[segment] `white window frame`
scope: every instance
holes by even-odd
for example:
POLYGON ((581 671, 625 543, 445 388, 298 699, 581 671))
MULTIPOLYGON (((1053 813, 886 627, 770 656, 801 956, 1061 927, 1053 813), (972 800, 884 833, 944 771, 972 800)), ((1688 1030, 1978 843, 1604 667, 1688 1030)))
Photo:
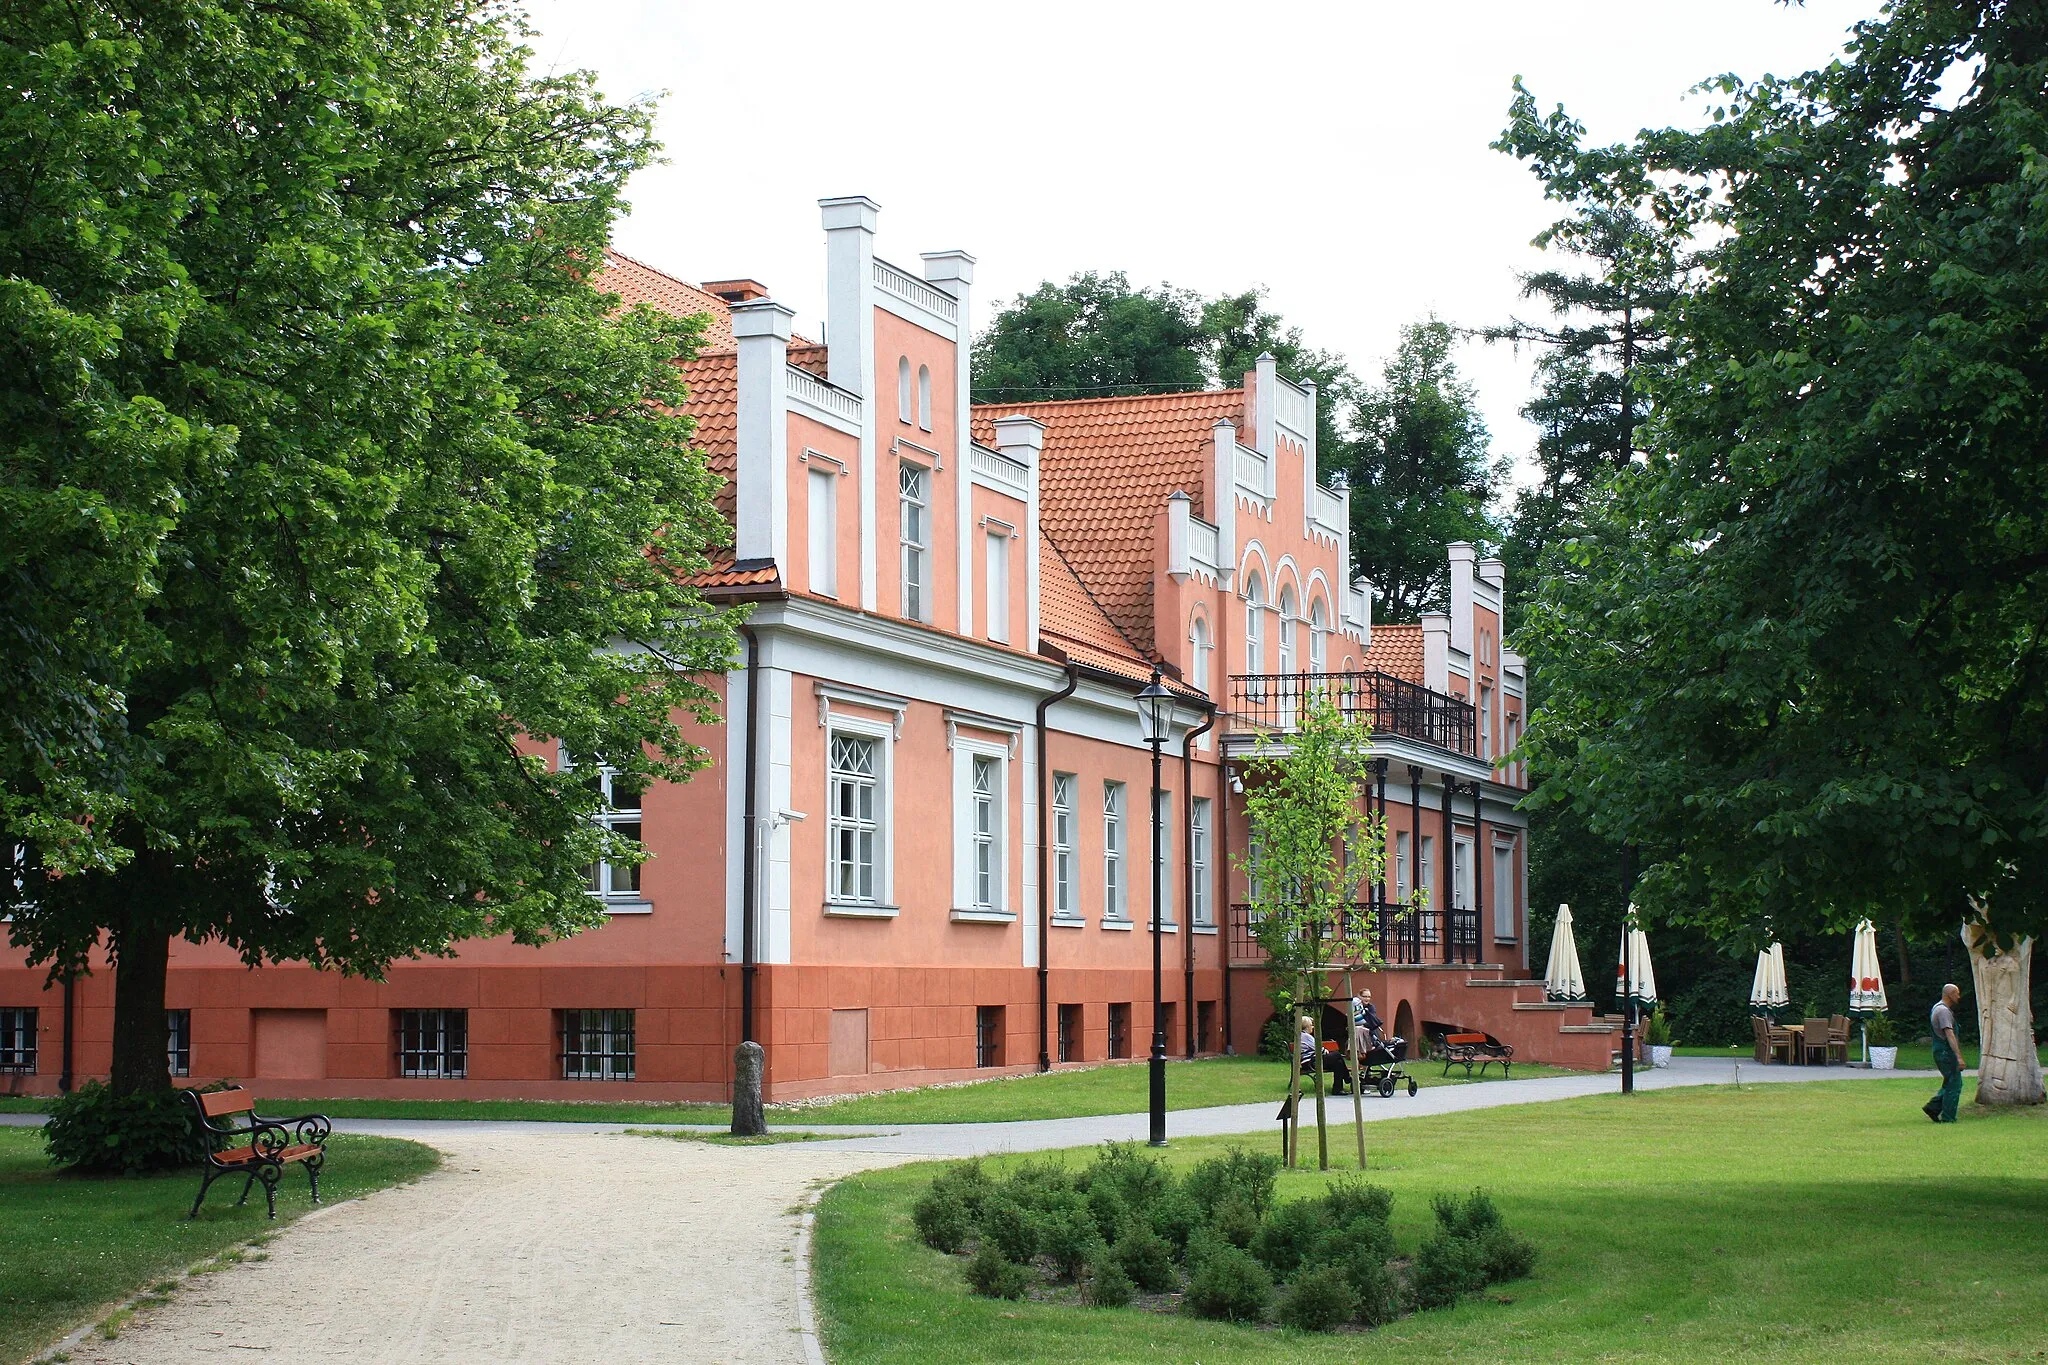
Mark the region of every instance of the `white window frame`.
POLYGON ((929 622, 932 618, 932 586, 930 582, 930 555, 932 492, 930 485, 932 468, 917 462, 904 460, 899 462, 899 530, 902 616, 910 621, 929 622), (914 494, 904 488, 905 475, 914 473, 917 490, 914 494), (913 538, 910 532, 914 508, 921 538, 913 538))
POLYGON ((1278 599, 1278 672, 1282 675, 1293 675, 1297 670, 1296 632, 1297 616, 1297 604, 1292 586, 1282 586, 1278 599))
POLYGON ((1492 700, 1492 688, 1483 685, 1478 689, 1479 705, 1479 736, 1480 758, 1489 760, 1493 757, 1492 700))
POLYGON ((953 759, 954 863, 953 920, 1010 922, 1016 918, 1009 891, 1009 786, 1011 775, 1008 745, 956 736, 952 741, 953 759), (984 805, 976 789, 976 769, 984 764, 993 774, 993 789, 984 805), (990 885, 983 888, 980 855, 985 851, 991 862, 988 872, 990 885), (978 816, 984 809, 992 818, 992 827, 985 837, 978 816))
POLYGON ((1326 673, 1327 615, 1322 599, 1318 597, 1311 602, 1308 627, 1309 653, 1309 672, 1316 674, 1326 673))
POLYGON ((1246 673, 1256 675, 1264 673, 1264 632, 1262 614, 1265 609, 1263 598, 1264 589, 1263 580, 1257 570, 1252 570, 1247 578, 1245 603, 1246 615, 1246 673))
POLYGON ((1462 911, 1471 909, 1471 897, 1473 864, 1471 839, 1461 836, 1454 836, 1451 899, 1451 908, 1462 911))
POLYGON ((925 432, 932 432, 932 383, 930 370, 927 365, 920 365, 917 370, 917 397, 918 427, 925 432))
POLYGON ((1194 928, 1213 927, 1214 919, 1209 880, 1211 825, 1213 806, 1211 797, 1196 797, 1192 800, 1190 816, 1190 847, 1193 879, 1190 890, 1191 911, 1194 928))
POLYGON ((1128 822, 1127 783, 1107 778, 1103 785, 1102 815, 1103 821, 1103 922, 1128 926, 1130 922, 1128 911, 1128 822))
POLYGON ((398 1037, 399 1073, 402 1078, 466 1078, 469 1050, 467 1008, 420 1008, 394 1010, 398 1037), (414 1027, 408 1032, 409 1020, 414 1027))
POLYGON ((1395 901, 1404 904, 1409 897, 1410 880, 1411 834, 1405 831, 1397 831, 1395 835, 1395 901))
POLYGON ((1053 918, 1076 920, 1081 919, 1075 876, 1077 852, 1076 844, 1077 818, 1075 804, 1079 781, 1075 774, 1057 771, 1053 773, 1051 807, 1051 852, 1053 891, 1053 918))
POLYGON ((8 1006, 0 1009, 0 1074, 17 1075, 33 1075, 38 1073, 40 1062, 39 1032, 40 1026, 39 1006, 8 1006))
MULTIPOLYGON (((601 902, 608 914, 651 914, 652 906, 640 884, 645 862, 625 869, 604 858, 589 867, 587 891, 591 896, 601 902), (630 872, 631 884, 625 887, 614 887, 614 873, 630 872)), ((635 832, 628 837, 644 844, 645 799, 647 792, 643 786, 638 807, 622 808, 615 805, 614 782, 618 775, 612 767, 601 765, 598 772, 603 808, 594 818, 595 822, 614 832, 630 826, 635 832)), ((577 766, 566 750, 558 748, 559 766, 563 772, 573 772, 577 766)))
POLYGON ((190 1076, 191 1048, 191 1010, 187 1008, 171 1008, 166 1010, 167 1038, 167 1062, 170 1075, 174 1077, 190 1076))
POLYGON ((1010 643, 1010 532, 991 528, 986 537, 984 565, 987 627, 988 639, 998 643, 1010 643))
POLYGON ((1203 615, 1197 614, 1192 619, 1190 629, 1191 663, 1191 679, 1196 689, 1206 694, 1210 693, 1211 646, 1207 620, 1203 615))
POLYGON ((1424 892, 1429 908, 1442 909, 1436 902, 1436 890, 1431 874, 1435 853, 1435 837, 1424 833, 1419 838, 1419 854, 1416 866, 1416 888, 1424 892))
POLYGON ((563 1079, 582 1081, 629 1081, 635 1078, 637 1052, 635 1011, 630 1009, 563 1009, 558 1013, 557 1034, 560 1049, 559 1062, 563 1079))
POLYGON ((899 356, 897 379, 899 422, 912 425, 915 416, 912 395, 910 362, 907 355, 899 356))
POLYGON ((1511 840, 1497 840, 1492 845, 1493 865, 1494 936, 1497 942, 1511 942, 1517 939, 1515 885, 1515 843, 1511 840))
POLYGON ((1161 932, 1177 932, 1178 926, 1175 890, 1175 865, 1173 859, 1173 793, 1163 787, 1157 793, 1159 842, 1155 863, 1148 863, 1146 870, 1146 924, 1150 926, 1150 879, 1154 865, 1158 868, 1162 884, 1160 915, 1161 932))
POLYGON ((863 917, 892 917, 897 913, 893 897, 893 788, 894 729, 892 723, 832 712, 825 730, 824 799, 826 815, 826 844, 823 851, 825 896, 824 913, 828 915, 863 917), (848 899, 834 895, 836 833, 842 823, 837 814, 831 741, 837 736, 872 741, 875 746, 873 821, 874 854, 872 899, 848 899))
POLYGON ((829 468, 811 467, 808 480, 808 584, 811 592, 837 598, 837 533, 836 488, 840 472, 829 468))

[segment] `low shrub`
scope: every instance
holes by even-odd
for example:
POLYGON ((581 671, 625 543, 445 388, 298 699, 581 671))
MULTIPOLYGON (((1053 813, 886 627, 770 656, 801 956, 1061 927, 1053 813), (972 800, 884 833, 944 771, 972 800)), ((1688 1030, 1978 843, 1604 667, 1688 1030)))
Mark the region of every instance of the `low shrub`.
POLYGON ((1184 1252, 1193 1233, 1204 1222, 1204 1211, 1179 1183, 1172 1183, 1156 1198, 1146 1212, 1151 1229, 1173 1246, 1177 1255, 1184 1252))
POLYGON ((1123 1244, 1114 1249, 1105 1244, 1100 1246, 1088 1264, 1086 1280, 1083 1285, 1083 1297, 1089 1304, 1099 1307, 1122 1307, 1129 1304, 1135 1293, 1133 1278, 1127 1273, 1119 1254, 1123 1244))
POLYGON ((1478 1240, 1488 1283, 1499 1283, 1524 1278, 1532 1273, 1536 1258, 1536 1251, 1533 1244, 1498 1225, 1481 1236, 1478 1240))
POLYGON ((1268 1152, 1257 1152, 1235 1145, 1222 1154, 1202 1160, 1188 1174, 1182 1184, 1190 1198, 1212 1219, 1221 1205, 1234 1196, 1246 1204, 1255 1218, 1262 1217, 1272 1207, 1281 1164, 1280 1158, 1268 1152))
POLYGON ((1397 1320, 1407 1309, 1407 1292, 1401 1278, 1385 1259, 1362 1254, 1353 1257, 1343 1268, 1356 1300, 1355 1317, 1365 1326, 1380 1326, 1397 1320))
POLYGON ((1227 1244, 1206 1255, 1192 1276, 1184 1300, 1185 1309, 1195 1316, 1237 1322, 1256 1322, 1264 1318, 1274 1298, 1273 1280, 1267 1270, 1247 1253, 1227 1244))
POLYGON ((1194 1273, 1214 1255, 1226 1249, 1231 1249, 1231 1244, 1213 1227, 1204 1225, 1196 1228, 1188 1238, 1182 1259, 1184 1265, 1190 1274, 1194 1273))
POLYGON ((104 1082, 88 1081, 51 1102, 44 1130, 45 1147, 53 1162, 80 1170, 131 1175, 197 1165, 207 1150, 182 1093, 174 1089, 118 1095, 104 1082))
POLYGON ((1258 1048, 1258 1055, 1269 1060, 1288 1061, 1294 1057, 1298 1036, 1283 1015, 1272 1015, 1261 1029, 1258 1048))
POLYGON ((1480 1242, 1473 1238, 1440 1233, 1423 1242, 1409 1268, 1409 1288, 1416 1305, 1425 1309, 1444 1307, 1454 1303, 1464 1294, 1483 1288, 1487 1281, 1484 1252, 1480 1242))
POLYGON ((965 1276, 971 1291, 985 1297, 1016 1300, 1026 1298, 1031 1274, 1026 1267, 1007 1258, 990 1242, 984 1241, 965 1268, 965 1276))
POLYGON ((921 1241, 935 1251, 951 1255, 960 1250, 975 1230, 975 1218, 957 1187, 935 1180, 918 1198, 912 1206, 912 1220, 921 1241))
POLYGON ((1087 1206, 1099 1234, 1105 1241, 1114 1242, 1132 1219, 1132 1212, 1122 1196, 1112 1184, 1106 1182, 1091 1184, 1085 1197, 1087 1206))
POLYGON ((1501 1225, 1501 1217, 1497 1208, 1483 1191, 1476 1191, 1463 1202, 1453 1195, 1439 1194, 1432 1199, 1432 1207, 1439 1226, 1447 1235, 1470 1238, 1478 1237, 1501 1225))
POLYGON ((1329 1221, 1336 1226, 1345 1226, 1361 1218, 1370 1218, 1384 1225, 1390 1220, 1394 1199, 1392 1191, 1370 1183, 1360 1176, 1346 1176, 1334 1180, 1323 1193, 1322 1202, 1329 1214, 1329 1221))
POLYGON ((1036 1216, 1038 1227, 1037 1245, 1039 1252, 1050 1259, 1057 1274, 1063 1279, 1077 1280, 1089 1262, 1105 1244, 1086 1200, 1077 1193, 1069 1191, 1062 1196, 1051 1198, 1036 1216))
POLYGON ((1001 1191, 1025 1209, 1041 1209, 1051 1197, 1076 1192, 1076 1175, 1061 1162, 1053 1159, 1034 1160, 1022 1163, 1002 1182, 1001 1191))
POLYGON ((1296 1278, 1280 1301, 1276 1316, 1281 1323, 1302 1331, 1327 1332, 1350 1320, 1357 1311, 1357 1296, 1343 1270, 1335 1266, 1321 1266, 1307 1271, 1296 1278))
POLYGON ((1302 1260, 1304 1265, 1337 1264, 1347 1266, 1360 1263, 1383 1264, 1396 1255, 1395 1241, 1389 1225, 1362 1216, 1346 1226, 1326 1229, 1302 1260))
POLYGON ((994 1188, 994 1184, 983 1169, 978 1159, 968 1159, 949 1164, 934 1181, 934 1186, 943 1186, 959 1198, 971 1215, 978 1215, 983 1201, 994 1188))
POLYGON ((1148 1228, 1132 1226, 1126 1228, 1114 1245, 1115 1259, 1134 1284, 1148 1293, 1161 1293, 1175 1288, 1176 1280, 1172 1247, 1168 1241, 1148 1228))
POLYGON ((1292 1276, 1331 1229, 1331 1220, 1326 1206, 1322 1200, 1301 1199, 1278 1205, 1262 1221, 1247 1249, 1282 1282, 1292 1276))
POLYGON ((1038 1252, 1039 1224, 1035 1214, 1021 1205, 1007 1192, 991 1194, 983 1202, 977 1224, 984 1248, 992 1247, 1007 1260, 1020 1265, 1029 1262, 1038 1252))
POLYGON ((1134 1210, 1148 1209, 1174 1184, 1173 1177, 1163 1163, 1145 1155, 1135 1142, 1104 1142, 1092 1164, 1082 1173, 1080 1184, 1092 1194, 1097 1189, 1107 1188, 1127 1207, 1134 1210))
POLYGON ((1258 1213, 1240 1197, 1232 1195, 1216 1208, 1210 1226, 1232 1246, 1248 1250, 1262 1226, 1258 1213))

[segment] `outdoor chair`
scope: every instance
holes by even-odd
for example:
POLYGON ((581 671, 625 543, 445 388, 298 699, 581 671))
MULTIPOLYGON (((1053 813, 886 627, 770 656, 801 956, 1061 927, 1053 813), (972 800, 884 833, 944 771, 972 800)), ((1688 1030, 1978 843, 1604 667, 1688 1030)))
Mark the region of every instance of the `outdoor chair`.
POLYGON ((1831 1016, 1830 1020, 1828 1050, 1830 1063, 1838 1058, 1844 1066, 1848 1064, 1849 1052, 1850 1020, 1845 1016, 1831 1016))
POLYGON ((1830 1037, 1830 1025, 1827 1019, 1807 1019, 1801 1031, 1801 1047, 1804 1062, 1811 1065, 1817 1053, 1821 1064, 1825 1065, 1828 1060, 1830 1037))
POLYGON ((1776 1058, 1776 1054, 1782 1050, 1786 1053, 1785 1061, 1790 1062, 1791 1041, 1788 1033, 1767 1019, 1752 1015, 1755 1060, 1760 1064, 1771 1064, 1776 1058))

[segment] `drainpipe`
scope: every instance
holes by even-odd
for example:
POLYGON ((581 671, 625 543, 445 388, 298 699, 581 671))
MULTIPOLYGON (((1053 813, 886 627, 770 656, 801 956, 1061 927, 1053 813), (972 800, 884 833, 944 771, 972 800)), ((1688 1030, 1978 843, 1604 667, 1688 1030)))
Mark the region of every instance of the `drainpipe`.
POLYGON ((1230 823, 1229 800, 1232 780, 1228 763, 1219 752, 1218 819, 1218 858, 1221 871, 1219 900, 1224 913, 1222 928, 1223 994, 1223 1054, 1235 1057, 1233 1023, 1233 993, 1234 967, 1231 950, 1233 908, 1227 896, 1230 885, 1230 823))
POLYGON ((1183 915, 1185 968, 1184 1025, 1187 1058, 1191 1060, 1196 1056, 1195 1014, 1194 907, 1193 789, 1192 748, 1195 740, 1213 729, 1216 721, 1216 710, 1211 706, 1203 724, 1184 733, 1182 759, 1182 787, 1184 803, 1184 911, 1183 915))
POLYGON ((743 783, 743 903, 742 1020, 742 1042, 755 1041, 755 1001, 757 966, 758 875, 757 870, 756 808, 758 738, 757 733, 758 710, 759 646, 755 631, 747 624, 739 625, 747 645, 745 714, 747 727, 743 783))
POLYGON ((74 1025, 75 971, 67 971, 63 980, 63 1018, 61 1038, 61 1068, 58 1084, 59 1093, 70 1093, 74 1085, 74 1025))
POLYGON ((1048 850, 1050 774, 1048 768, 1046 717, 1051 706, 1071 696, 1078 689, 1079 669, 1070 662, 1065 669, 1066 680, 1062 689, 1043 698, 1037 705, 1035 733, 1038 792, 1037 814, 1038 902, 1038 966, 1037 970, 1039 1065, 1040 1072, 1049 1071, 1052 1063, 1049 1045, 1049 854, 1048 850))

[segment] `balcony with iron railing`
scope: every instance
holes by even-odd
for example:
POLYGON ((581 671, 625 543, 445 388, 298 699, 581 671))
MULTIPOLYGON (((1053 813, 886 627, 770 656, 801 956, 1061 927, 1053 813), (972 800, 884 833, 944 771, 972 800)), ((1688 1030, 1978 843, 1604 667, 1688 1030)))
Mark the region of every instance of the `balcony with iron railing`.
POLYGON ((1374 734, 1400 736, 1470 757, 1477 757, 1477 730, 1474 707, 1461 699, 1430 690, 1418 683, 1380 672, 1233 675, 1230 679, 1229 729, 1242 733, 1285 734, 1297 726, 1305 698, 1320 693, 1330 697, 1347 719, 1366 722, 1374 734))
MULTIPOLYGON (((1480 964, 1479 912, 1465 908, 1440 909, 1382 905, 1356 904, 1349 907, 1339 933, 1349 942, 1358 919, 1372 916, 1370 935, 1381 962, 1390 967, 1480 964)), ((1240 903, 1231 905, 1227 925, 1228 962, 1233 967, 1254 967, 1264 965, 1267 955, 1258 939, 1256 906, 1240 903)))

